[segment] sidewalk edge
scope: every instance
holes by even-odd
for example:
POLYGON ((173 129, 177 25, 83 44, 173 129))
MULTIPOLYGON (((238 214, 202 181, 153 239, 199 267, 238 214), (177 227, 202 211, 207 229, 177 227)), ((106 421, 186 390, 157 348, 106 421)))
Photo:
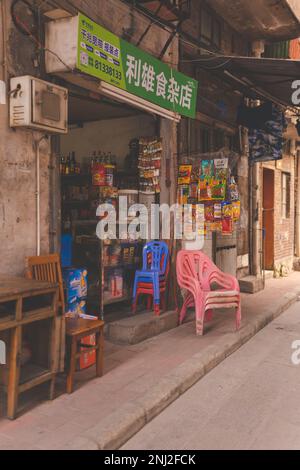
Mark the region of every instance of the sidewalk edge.
POLYGON ((284 312, 299 299, 299 293, 287 293, 284 297, 284 302, 274 311, 269 310, 257 317, 238 332, 226 337, 223 349, 213 344, 208 347, 206 351, 196 354, 165 376, 159 383, 140 399, 127 402, 118 409, 82 435, 83 442, 88 446, 97 444, 98 450, 117 450, 166 408, 208 373, 247 342, 261 330, 284 312))

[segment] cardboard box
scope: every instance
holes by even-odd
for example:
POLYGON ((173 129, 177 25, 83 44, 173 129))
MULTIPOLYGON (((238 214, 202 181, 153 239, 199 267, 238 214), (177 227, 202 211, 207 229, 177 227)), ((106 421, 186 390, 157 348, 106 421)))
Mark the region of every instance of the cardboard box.
MULTIPOLYGON (((96 363, 96 351, 90 351, 87 349, 85 353, 81 355, 79 366, 79 370, 83 370, 88 368, 92 366, 96 363)), ((96 344, 96 335, 94 334, 82 339, 81 344, 89 346, 95 346, 96 344)), ((81 317, 84 318, 97 320, 97 317, 94 317, 87 315, 82 314, 81 317)), ((82 348, 83 351, 86 348, 82 348)))
POLYGON ((65 312, 66 312, 66 316, 71 317, 76 317, 81 316, 86 314, 86 307, 87 309, 86 301, 84 300, 80 300, 80 299, 72 302, 68 302, 66 305, 65 312))
POLYGON ((65 284, 66 290, 66 304, 72 304, 79 299, 87 298, 88 284, 88 271, 84 268, 67 268, 63 270, 63 279, 65 284))

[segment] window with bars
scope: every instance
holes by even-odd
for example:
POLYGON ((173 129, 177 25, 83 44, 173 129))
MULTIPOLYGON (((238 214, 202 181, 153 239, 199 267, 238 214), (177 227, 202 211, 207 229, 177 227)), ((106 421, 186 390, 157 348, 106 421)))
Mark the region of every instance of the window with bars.
POLYGON ((287 219, 291 218, 290 217, 291 209, 291 202, 290 198, 291 190, 291 175, 288 173, 282 173, 282 218, 287 219))
POLYGON ((216 18, 210 10, 206 8, 201 8, 200 13, 200 39, 209 44, 213 45, 219 49, 221 48, 222 32, 222 24, 220 20, 216 18))
POLYGON ((183 119, 180 126, 181 132, 181 153, 186 154, 216 152, 225 147, 226 148, 233 151, 239 152, 239 137, 238 133, 234 134, 230 134, 223 129, 217 128, 211 128, 196 120, 183 119))

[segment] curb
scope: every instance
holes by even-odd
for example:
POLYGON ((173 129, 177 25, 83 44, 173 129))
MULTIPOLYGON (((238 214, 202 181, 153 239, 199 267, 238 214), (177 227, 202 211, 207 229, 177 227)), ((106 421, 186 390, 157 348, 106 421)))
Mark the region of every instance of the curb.
POLYGON ((98 424, 83 434, 77 448, 83 449, 117 450, 154 418, 214 368, 252 338, 257 333, 279 316, 299 299, 299 292, 284 294, 282 303, 274 310, 267 310, 257 316, 238 332, 231 333, 219 339, 216 344, 212 344, 206 350, 196 354, 169 373, 154 387, 142 397, 134 401, 128 401, 117 410, 105 418, 98 424))

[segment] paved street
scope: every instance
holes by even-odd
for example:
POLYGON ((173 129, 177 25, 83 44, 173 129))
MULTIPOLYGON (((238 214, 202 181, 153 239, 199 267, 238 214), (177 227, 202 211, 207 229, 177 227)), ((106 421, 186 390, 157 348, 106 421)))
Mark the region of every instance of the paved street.
MULTIPOLYGON (((193 321, 136 345, 116 345, 105 341, 105 373, 103 377, 95 379, 95 368, 76 374, 75 393, 71 395, 65 394, 65 381, 60 377, 57 393, 64 393, 52 402, 47 402, 44 395, 40 404, 34 402, 30 408, 31 398, 25 397, 17 421, 6 420, 0 410, 0 449, 86 449, 119 448, 148 422, 191 386, 250 338, 261 328, 298 298, 300 291, 300 272, 295 272, 286 278, 268 280, 265 290, 253 295, 242 294, 243 322, 239 334, 234 331, 234 314, 229 311, 216 313, 212 322, 206 325, 205 334, 201 339, 195 335, 195 325, 193 321)), ((141 439, 136 446, 171 447, 210 445, 212 441, 219 445, 230 435, 228 431, 219 433, 215 430, 224 429, 230 421, 228 416, 233 416, 238 404, 242 402, 242 415, 237 414, 236 435, 241 438, 240 426, 247 428, 247 423, 242 418, 247 412, 246 402, 254 402, 259 414, 269 391, 259 387, 248 393, 248 377, 253 381, 257 364, 263 363, 257 371, 263 379, 267 373, 270 377, 267 382, 275 392, 280 389, 278 382, 282 375, 281 369, 291 371, 286 381, 288 385, 287 399, 282 399, 286 405, 299 400, 299 393, 293 392, 293 384, 296 380, 295 367, 283 367, 280 363, 289 364, 291 352, 290 347, 292 340, 300 338, 300 326, 297 313, 300 303, 297 303, 288 318, 289 322, 288 329, 281 323, 286 316, 279 316, 276 323, 256 335, 256 339, 243 349, 243 359, 239 360, 240 352, 226 360, 226 369, 222 366, 202 379, 195 389, 187 393, 190 403, 194 405, 188 415, 184 397, 181 411, 176 412, 175 426, 172 419, 171 433, 168 425, 162 424, 153 436, 160 435, 159 442, 141 439), (269 362, 270 351, 274 354, 273 361, 279 356, 280 361, 273 370, 264 371, 269 362), (191 439, 192 433, 196 429, 195 423, 203 423, 201 438, 191 439), (187 425, 182 426, 180 416, 193 416, 187 425), (220 409, 223 426, 213 425, 220 409), (207 444, 205 430, 212 438, 207 444), (186 429, 186 434, 182 434, 182 429, 186 429), (175 439, 177 431, 180 437, 175 439), (265 344, 264 349, 258 346, 265 344)), ((257 421, 251 409, 249 431, 256 428, 257 421)), ((233 434, 232 442, 239 442, 233 434)), ((182 403, 180 399, 176 403, 176 407, 182 403)), ((167 410, 168 417, 173 407, 167 410)), ((156 426, 154 420, 149 427, 156 426)))
POLYGON ((300 340, 300 303, 298 302, 284 314, 260 332, 245 345, 213 370, 145 427, 126 444, 122 449, 217 449, 300 449, 300 366, 293 365, 291 358, 293 352, 291 344, 296 340, 300 340))

